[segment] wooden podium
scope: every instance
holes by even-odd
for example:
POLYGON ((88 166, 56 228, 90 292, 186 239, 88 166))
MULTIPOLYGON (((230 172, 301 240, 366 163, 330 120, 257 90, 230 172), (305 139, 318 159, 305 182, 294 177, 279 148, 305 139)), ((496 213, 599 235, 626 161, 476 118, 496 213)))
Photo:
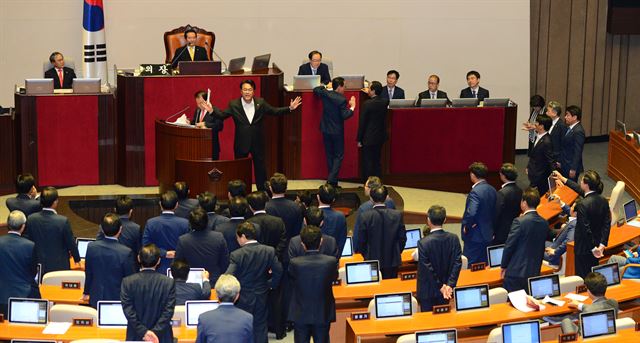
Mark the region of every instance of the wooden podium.
POLYGON ((155 120, 156 152, 156 174, 160 188, 160 192, 173 188, 173 184, 177 181, 186 181, 189 185, 192 198, 203 191, 209 191, 213 193, 219 198, 227 198, 227 183, 231 180, 240 179, 250 186, 252 179, 252 169, 251 158, 245 158, 234 160, 211 160, 212 150, 211 129, 199 129, 166 123, 161 120, 155 120), (210 178, 209 174, 214 168, 223 173, 220 178, 214 181, 210 178))

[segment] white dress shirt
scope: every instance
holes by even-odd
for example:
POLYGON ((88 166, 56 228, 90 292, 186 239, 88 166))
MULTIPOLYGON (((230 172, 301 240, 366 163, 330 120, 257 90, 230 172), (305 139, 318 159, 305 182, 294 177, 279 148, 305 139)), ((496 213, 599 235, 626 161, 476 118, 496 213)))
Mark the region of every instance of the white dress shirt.
POLYGON ((251 124, 255 115, 255 106, 254 99, 250 100, 252 101, 248 103, 243 99, 241 100, 244 111, 250 124, 251 124))

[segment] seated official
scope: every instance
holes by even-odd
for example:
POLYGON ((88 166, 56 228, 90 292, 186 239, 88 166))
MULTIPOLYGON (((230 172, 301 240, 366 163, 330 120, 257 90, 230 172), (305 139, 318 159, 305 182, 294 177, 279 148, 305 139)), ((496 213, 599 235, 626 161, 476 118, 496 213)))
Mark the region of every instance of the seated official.
MULTIPOLYGON (((617 263, 621 269, 628 264, 640 264, 640 259, 639 255, 637 251, 637 244, 636 247, 636 251, 632 252, 630 257, 621 256, 617 255, 612 255, 609 259, 607 263, 617 263)), ((640 279, 640 267, 628 267, 622 276, 622 278, 629 279, 640 279)))
POLYGON ((447 103, 449 101, 447 93, 438 89, 439 85, 440 79, 438 75, 433 74, 429 76, 427 85, 428 89, 418 94, 417 106, 420 106, 422 99, 447 99, 447 103))
POLYGON ((211 296, 211 288, 209 278, 209 274, 206 270, 202 271, 202 277, 203 281, 202 285, 195 283, 187 283, 190 267, 186 260, 180 259, 176 259, 171 265, 171 274, 175 281, 176 301, 176 305, 185 305, 185 301, 198 300, 209 300, 211 296))
MULTIPOLYGON (((605 310, 612 309, 616 309, 616 316, 619 309, 618 302, 614 299, 607 299, 605 295, 607 287, 607 279, 601 274, 596 272, 592 272, 587 274, 584 280, 588 295, 591 300, 591 304, 580 303, 574 300, 568 304, 570 308, 577 308, 580 312, 585 313, 595 312, 605 310)), ((578 317, 575 313, 574 315, 564 318, 561 323, 562 334, 576 333, 579 329, 577 325, 572 322, 578 317)))
POLYGON ((218 160, 220 155, 220 151, 219 132, 223 130, 223 121, 212 114, 215 112, 220 112, 220 110, 208 102, 208 93, 202 89, 194 94, 197 107, 190 123, 198 128, 210 128, 212 131, 212 160, 218 160))
POLYGON ((6 205, 10 212, 11 211, 19 210, 27 217, 33 213, 39 212, 42 208, 39 200, 36 199, 37 194, 37 190, 35 186, 35 178, 29 173, 18 175, 16 182, 16 190, 18 194, 15 198, 10 198, 6 200, 6 205))
POLYGON ((394 70, 387 71, 386 86, 384 86, 380 95, 381 99, 405 99, 404 89, 396 86, 400 76, 398 71, 394 70))
POLYGON ((309 62, 304 64, 299 67, 298 75, 320 75, 321 79, 321 83, 326 84, 331 83, 331 78, 327 64, 322 63, 322 55, 319 51, 315 50, 308 53, 309 62))
POLYGON ((183 218, 188 219, 190 212, 194 209, 200 205, 197 199, 189 198, 190 192, 189 186, 185 181, 174 182, 174 190, 178 198, 178 205, 174 212, 176 216, 183 218))
POLYGON ((489 98, 489 91, 486 89, 479 86, 480 80, 480 76, 479 72, 475 71, 469 71, 466 76, 467 82, 469 87, 463 89, 460 94, 460 98, 476 98, 480 100, 478 101, 482 101, 486 98, 489 98))
POLYGON ((53 79, 54 81, 54 89, 65 89, 72 88, 73 81, 76 77, 74 70, 71 68, 65 67, 64 56, 59 52, 54 52, 49 56, 49 60, 54 67, 44 72, 44 78, 53 79))
POLYGON ((552 265, 559 266, 562 255, 566 253, 566 249, 567 243, 574 241, 574 237, 577 215, 576 209, 581 202, 581 198, 576 200, 572 207, 570 207, 564 203, 555 195, 553 200, 561 204, 562 209, 565 214, 569 215, 568 222, 562 226, 561 230, 553 241, 554 242, 546 242, 545 252, 543 258, 547 262, 552 265))
POLYGON ((196 45, 197 37, 197 33, 195 29, 191 27, 184 31, 184 37, 187 42, 187 44, 175 50, 171 65, 174 67, 181 61, 207 61, 209 60, 206 49, 202 47, 196 45))

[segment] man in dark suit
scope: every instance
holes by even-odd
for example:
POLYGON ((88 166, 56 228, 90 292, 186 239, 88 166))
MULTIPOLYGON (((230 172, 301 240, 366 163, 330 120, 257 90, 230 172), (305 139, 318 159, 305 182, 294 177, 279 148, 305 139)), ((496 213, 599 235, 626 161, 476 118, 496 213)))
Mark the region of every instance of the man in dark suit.
POLYGON ((187 219, 190 212, 194 209, 200 205, 197 199, 189 198, 190 192, 189 187, 187 183, 183 181, 179 181, 174 183, 174 190, 178 198, 178 205, 174 212, 176 216, 187 219))
POLYGON ((296 109, 301 103, 301 97, 297 97, 291 101, 289 107, 273 107, 262 98, 254 97, 254 93, 256 86, 253 80, 248 79, 241 82, 240 86, 242 97, 231 101, 230 101, 226 110, 222 113, 214 113, 214 115, 223 120, 231 116, 235 124, 234 155, 235 159, 247 157, 250 153, 253 160, 254 171, 256 186, 258 190, 264 190, 264 184, 266 180, 265 153, 265 135, 263 122, 265 115, 282 115, 290 113, 296 109))
POLYGON ((40 298, 39 286, 34 278, 36 274, 36 259, 35 244, 20 236, 24 231, 27 218, 22 212, 15 210, 10 213, 7 220, 8 234, 0 236, 0 275, 0 309, 0 314, 3 314, 7 319, 8 309, 8 298, 12 297, 25 298, 40 298))
POLYGON ((480 80, 480 76, 479 72, 473 70, 468 72, 466 77, 468 85, 468 87, 463 89, 460 94, 460 98, 476 98, 480 101, 482 101, 486 98, 489 98, 489 90, 486 89, 479 86, 480 80))
POLYGON ((328 172, 327 182, 335 186, 338 184, 338 176, 342 161, 344 157, 344 121, 353 116, 356 104, 355 96, 351 97, 348 104, 344 94, 344 78, 337 77, 332 80, 333 91, 328 91, 324 86, 320 86, 313 89, 314 94, 321 98, 323 105, 323 114, 321 119, 320 128, 323 136, 328 172))
POLYGON ((191 266, 186 260, 177 258, 171 263, 171 275, 175 281, 176 301, 176 305, 183 306, 186 301, 197 300, 209 300, 211 296, 211 288, 209 276, 209 272, 205 269, 202 273, 202 277, 203 281, 202 284, 192 283, 187 282, 191 266))
POLYGON ((171 66, 175 68, 180 61, 208 61, 209 59, 206 49, 202 47, 196 45, 197 37, 197 33, 195 29, 189 26, 184 33, 184 37, 186 41, 186 45, 176 49, 172 61, 171 66))
POLYGON ((432 311, 433 306, 447 304, 451 298, 459 276, 462 264, 461 255, 461 246, 457 236, 444 230, 442 226, 446 219, 446 211, 444 207, 437 205, 432 205, 427 212, 427 224, 430 230, 428 234, 418 242, 418 268, 417 297, 420 302, 420 307, 422 312, 432 311))
MULTIPOLYGON (((132 221, 131 217, 133 213, 133 201, 128 195, 123 195, 116 198, 115 208, 115 212, 119 217, 120 222, 122 226, 122 229, 117 239, 119 243, 120 243, 132 250, 133 258, 137 270, 138 265, 137 258, 139 252, 142 244, 142 233, 140 225, 132 221)), ((100 239, 104 238, 104 234, 101 229, 98 233, 97 238, 100 239)))
POLYGON ((260 228, 260 234, 257 238, 258 242, 274 248, 279 261, 282 261, 284 250, 286 247, 286 240, 285 225, 282 219, 268 214, 265 212, 265 207, 267 200, 266 194, 263 192, 257 191, 247 195, 247 200, 249 207, 253 214, 248 220, 253 223, 258 224, 260 228))
POLYGON ((282 219, 285 225, 285 229, 287 242, 293 237, 299 235, 303 222, 303 213, 301 208, 293 201, 286 198, 285 195, 287 188, 288 181, 285 175, 280 173, 275 173, 270 179, 270 188, 272 192, 272 198, 267 203, 265 209, 267 214, 273 215, 282 219))
POLYGON ((194 115, 191 121, 191 124, 198 128, 209 128, 212 132, 212 159, 217 161, 220 157, 220 151, 219 132, 223 130, 223 121, 219 118, 213 115, 214 111, 219 113, 221 111, 208 101, 208 96, 207 92, 203 90, 199 90, 194 95, 197 107, 194 112, 194 115))
POLYGON ((315 50, 308 53, 309 62, 302 64, 299 68, 297 75, 320 75, 321 83, 325 84, 325 85, 331 82, 331 78, 328 66, 322 62, 322 55, 319 51, 315 50))
POLYGON ((112 213, 108 213, 104 217, 101 224, 101 230, 104 234, 104 238, 92 242, 88 244, 85 260, 85 285, 83 295, 83 301, 89 301, 90 307, 97 308, 97 301, 106 300, 120 300, 121 283, 124 278, 134 273, 134 258, 132 250, 117 241, 123 229, 123 227, 118 216, 112 213))
POLYGON ((566 176, 573 181, 577 181, 578 177, 583 172, 583 161, 582 156, 585 139, 585 132, 583 127, 580 122, 582 115, 581 109, 577 106, 568 106, 564 116, 567 127, 565 134, 562 138, 561 142, 560 167, 562 171, 562 175, 566 176))
POLYGON ((67 89, 72 88, 73 81, 76 77, 75 73, 73 69, 65 66, 64 57, 61 52, 54 52, 50 55, 49 60, 53 67, 44 73, 44 78, 53 79, 54 81, 54 89, 67 89))
POLYGON ((46 187, 42 190, 40 201, 43 208, 42 211, 32 214, 28 218, 25 236, 35 243, 36 250, 37 262, 42 264, 42 275, 46 274, 47 272, 70 269, 69 256, 72 256, 76 264, 80 263, 80 257, 68 219, 64 216, 57 214, 56 209, 58 205, 58 191, 53 187, 46 187))
POLYGON ((386 131, 386 119, 389 100, 381 98, 382 87, 381 83, 374 80, 369 88, 368 93, 371 98, 363 103, 360 113, 357 135, 357 145, 362 149, 363 169, 364 177, 375 176, 382 176, 381 155, 382 151, 382 147, 387 138, 386 131))
MULTIPOLYGON (((562 148, 562 140, 566 132, 567 128, 564 121, 564 118, 561 118, 562 114, 562 107, 559 102, 554 101, 550 101, 546 108, 546 114, 551 118, 552 122, 551 128, 549 130, 549 135, 551 136, 552 146, 553 148, 552 155, 554 163, 554 169, 561 165, 560 161, 562 148)), ((535 140, 535 133, 532 138, 535 140)), ((530 140, 530 144, 534 143, 530 140)))
MULTIPOLYGON (((614 309, 616 317, 619 311, 619 303, 614 299, 609 299, 605 296, 608 285, 607 284, 607 280, 602 274, 595 272, 590 272, 584 279, 584 283, 587 288, 587 293, 591 302, 590 304, 582 303, 573 300, 567 304, 570 308, 575 309, 582 313, 589 313, 606 310, 614 309)), ((575 333, 579 331, 578 325, 574 324, 574 321, 578 319, 577 313, 563 319, 561 323, 561 329, 563 334, 571 333, 575 333)))
POLYGON ((318 203, 318 207, 323 213, 323 218, 322 223, 318 225, 324 234, 328 235, 334 238, 338 246, 338 251, 341 253, 346 241, 347 231, 347 225, 345 215, 341 212, 331 208, 331 204, 333 204, 336 198, 336 188, 329 184, 325 184, 319 187, 317 197, 318 203))
POLYGON ((554 176, 584 198, 579 205, 575 208, 577 219, 575 233, 575 259, 574 259, 576 275, 584 278, 591 270, 591 267, 598 265, 599 260, 603 255, 604 250, 608 242, 611 226, 611 214, 608 201, 601 195, 603 188, 602 182, 598 173, 592 170, 588 170, 584 174, 581 179, 579 184, 554 171, 554 176))
MULTIPOLYGON (((374 204, 370 197, 370 190, 374 188, 379 187, 383 185, 380 177, 376 176, 369 176, 365 182, 363 186, 364 190, 364 195, 366 200, 362 202, 357 211, 355 223, 352 236, 352 242, 358 242, 360 223, 360 215, 364 212, 372 209, 374 204)), ((392 209, 396 209, 395 204, 392 198, 388 197, 385 201, 385 207, 392 209)), ((360 252, 357 245, 354 245, 355 252, 360 252)))
POLYGON ((561 261, 562 255, 566 253, 566 249, 567 243, 574 241, 576 222, 577 224, 577 218, 576 207, 581 203, 581 199, 577 199, 574 203, 572 207, 570 207, 566 204, 555 194, 553 201, 560 203, 563 213, 569 216, 567 223, 563 224, 561 230, 552 242, 545 242, 545 252, 543 257, 550 265, 559 266, 561 261))
POLYGON ((421 99, 447 99, 447 104, 449 101, 447 93, 438 89, 439 85, 440 79, 438 75, 433 74, 429 76, 428 81, 428 89, 418 94, 417 106, 421 106, 421 99))
POLYGON ((224 236, 219 232, 212 231, 207 229, 207 223, 208 219, 207 214, 202 208, 196 208, 189 214, 189 222, 192 232, 187 233, 179 237, 176 247, 175 259, 185 259, 192 268, 203 268, 210 273, 212 282, 215 284, 218 278, 228 267, 229 260, 228 259, 229 254, 224 236))
POLYGON ((233 274, 239 281, 242 286, 237 306, 253 315, 254 338, 256 343, 267 343, 267 318, 268 314, 267 303, 267 296, 269 289, 277 287, 282 275, 282 267, 276 256, 275 250, 271 247, 258 243, 254 227, 251 222, 245 222, 238 226, 237 231, 238 242, 242 247, 230 254, 230 265, 225 274, 233 274))
POLYGON ((462 220, 461 231, 461 237, 464 243, 463 250, 463 255, 467 257, 469 265, 480 262, 487 262, 487 256, 486 249, 488 245, 493 239, 494 234, 495 210, 497 194, 496 190, 485 180, 488 174, 488 169, 482 162, 475 162, 469 166, 470 175, 470 179, 473 184, 472 188, 466 199, 465 209, 462 220))
POLYGON ((174 281, 165 275, 155 272, 156 268, 160 265, 160 249, 153 244, 142 246, 138 259, 142 267, 140 271, 127 277, 122 281, 120 298, 124 314, 128 321, 126 335, 126 341, 147 341, 163 343, 173 343, 173 333, 171 325, 171 318, 173 317, 176 299, 175 285, 174 281))
POLYGON ((503 287, 509 292, 517 291, 522 289, 527 290, 527 286, 528 278, 539 275, 544 253, 545 243, 548 232, 548 222, 537 213, 536 209, 540 202, 540 196, 538 192, 535 188, 530 188, 524 191, 521 202, 521 207, 523 214, 519 217, 514 219, 504 248, 501 264, 501 275, 503 278, 503 287))
POLYGON ((301 232, 302 243, 305 251, 305 256, 296 257, 291 260, 288 270, 292 288, 292 300, 290 304, 289 319, 294 322, 294 339, 296 343, 309 343, 312 336, 314 342, 328 342, 330 323, 336 321, 335 308, 335 301, 332 290, 332 282, 337 278, 337 258, 319 253, 322 237, 320 228, 313 226, 306 226, 301 232))
MULTIPOLYGON (((229 253, 231 253, 239 248, 240 246, 237 240, 236 232, 237 226, 244 222, 249 206, 245 198, 239 196, 235 196, 229 200, 228 207, 231 217, 229 221, 218 224, 214 230, 223 234, 229 253)), ((259 225, 254 223, 256 234, 259 238, 261 231, 259 225)))
POLYGON ((20 210, 27 218, 30 214, 38 212, 42 209, 40 201, 36 200, 37 192, 35 185, 35 178, 30 174, 20 174, 16 180, 16 190, 18 194, 15 198, 10 198, 6 200, 6 205, 9 210, 10 211, 20 210))
POLYGON ((379 260, 382 277, 383 279, 396 278, 399 267, 401 263, 401 254, 404 248, 406 241, 406 234, 401 212, 396 210, 387 208, 384 204, 388 194, 388 190, 385 186, 381 186, 370 190, 370 196, 374 203, 373 209, 362 213, 360 223, 361 223, 359 241, 355 242, 361 252, 366 260, 379 260))
POLYGON ((380 97, 384 99, 404 99, 405 97, 404 91, 401 87, 397 87, 397 83, 399 79, 399 72, 395 70, 391 70, 387 72, 386 85, 382 89, 380 97))
POLYGON ((551 118, 545 115, 539 115, 536 119, 536 139, 534 143, 529 146, 528 156, 529 160, 526 168, 526 172, 530 182, 530 187, 537 187, 539 194, 544 194, 549 190, 548 182, 548 178, 553 170, 554 166, 553 155, 552 157, 553 149, 552 140, 548 132, 552 123, 551 118))
POLYGON ((217 309, 201 314, 198 321, 198 325, 196 343, 204 343, 215 342, 221 339, 228 339, 238 343, 254 343, 253 322, 253 316, 249 313, 235 306, 234 303, 238 301, 240 295, 241 285, 233 275, 222 274, 215 285, 215 290, 220 304, 217 309))
POLYGON ((162 274, 166 274, 166 270, 170 267, 171 259, 175 258, 175 251, 179 237, 189 231, 189 223, 187 219, 176 216, 174 212, 178 205, 178 197, 174 191, 165 191, 160 198, 161 215, 148 220, 145 226, 142 241, 143 245, 154 244, 160 249, 160 254, 162 258, 157 271, 162 274))
MULTIPOLYGON (((341 256, 341 250, 339 250, 335 239, 331 236, 323 233, 321 237, 321 242, 318 249, 320 254, 336 257, 334 258, 339 259, 341 256)), ((321 227, 324 219, 324 211, 315 206, 310 206, 305 212, 305 216, 304 220, 305 226, 310 226, 321 227)), ((301 236, 299 235, 292 238, 289 243, 288 252, 289 259, 305 255, 305 251, 302 242, 301 236)))
POLYGON ((199 206, 203 208, 206 211, 208 219, 207 226, 207 230, 213 231, 217 225, 229 221, 229 218, 218 214, 214 211, 216 210, 217 199, 215 195, 208 191, 206 191, 198 195, 199 206))
POLYGON ((495 225, 494 238, 491 244, 494 245, 504 244, 509 233, 513 220, 520 215, 521 211, 520 205, 523 191, 516 183, 518 172, 514 164, 504 162, 499 173, 500 178, 503 183, 501 188, 496 195, 496 221, 495 225))

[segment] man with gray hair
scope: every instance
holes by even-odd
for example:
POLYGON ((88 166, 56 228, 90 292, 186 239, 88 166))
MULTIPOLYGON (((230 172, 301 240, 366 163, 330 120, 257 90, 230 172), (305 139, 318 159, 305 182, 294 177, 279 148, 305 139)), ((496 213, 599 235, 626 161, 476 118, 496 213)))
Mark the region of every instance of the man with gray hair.
POLYGON ((6 318, 8 306, 8 298, 12 297, 29 298, 40 298, 39 286, 33 277, 36 275, 35 244, 26 238, 21 237, 25 227, 26 217, 24 213, 15 209, 9 215, 7 220, 8 230, 8 234, 0 236, 0 275, 0 311, 6 318))
POLYGON ((214 310, 206 312, 200 315, 198 323, 196 343, 206 343, 221 340, 245 343, 254 343, 253 326, 253 316, 249 313, 236 307, 234 303, 239 299, 241 286, 238 280, 232 274, 223 274, 218 279, 215 285, 216 294, 220 302, 220 306, 214 310))

